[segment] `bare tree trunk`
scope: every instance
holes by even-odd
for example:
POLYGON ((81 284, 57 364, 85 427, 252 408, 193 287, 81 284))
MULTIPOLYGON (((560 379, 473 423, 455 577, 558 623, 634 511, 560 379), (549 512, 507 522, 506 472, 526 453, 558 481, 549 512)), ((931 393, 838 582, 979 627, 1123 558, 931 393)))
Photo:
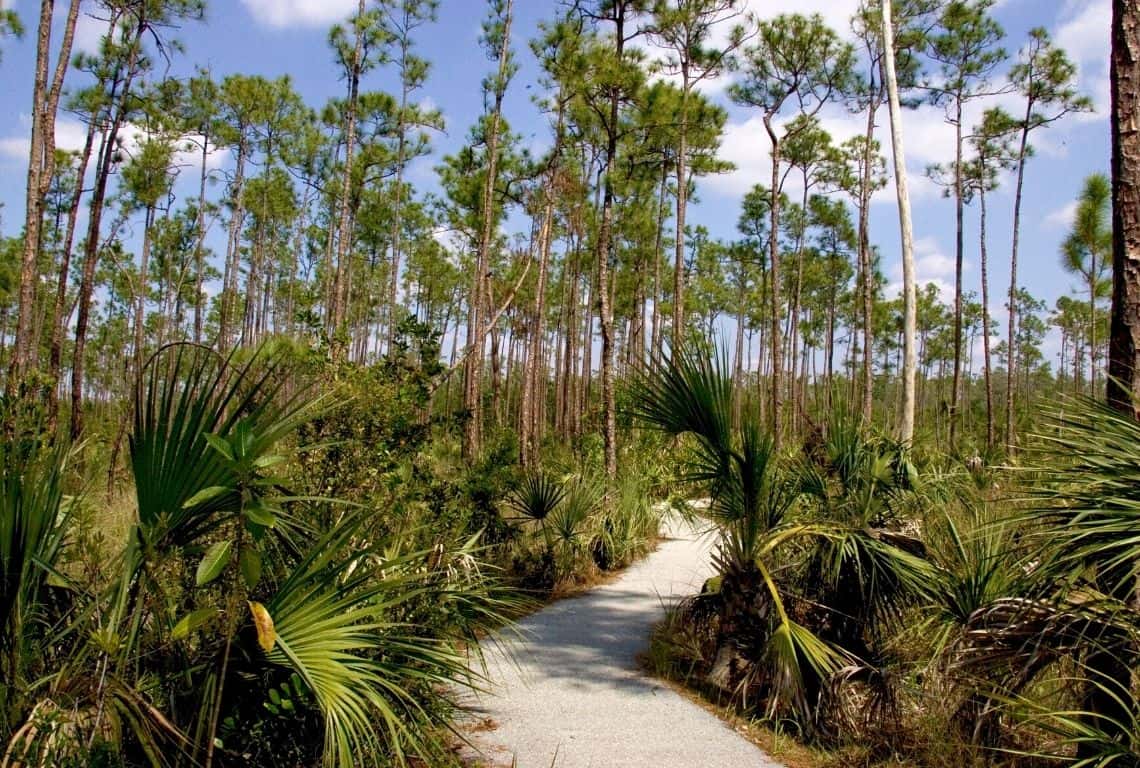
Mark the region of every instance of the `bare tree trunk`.
POLYGON ((366 10, 366 0, 359 0, 358 5, 355 44, 349 77, 349 90, 347 103, 345 152, 337 240, 336 262, 331 316, 330 345, 334 359, 342 358, 345 351, 345 340, 341 338, 344 328, 347 306, 347 266, 351 236, 351 202, 353 163, 355 151, 359 86, 362 66, 364 32, 359 26, 366 10))
POLYGON ((962 107, 959 99, 957 106, 955 126, 956 132, 956 149, 954 173, 954 185, 956 220, 956 255, 955 278, 954 319, 954 361, 951 399, 949 411, 950 450, 956 450, 956 439, 959 414, 962 361, 962 278, 964 254, 964 198, 962 164, 962 107))
POLYGON ((200 164, 198 205, 196 228, 197 232, 194 254, 195 272, 195 298, 193 339, 196 344, 200 344, 202 340, 204 310, 202 293, 204 277, 204 246, 207 233, 206 212, 206 185, 208 176, 209 132, 204 130, 202 137, 202 150, 200 164))
POLYGON ((770 346, 772 363, 770 401, 771 412, 769 416, 775 450, 778 454, 782 443, 782 368, 783 364, 780 319, 780 259, 778 235, 779 229, 779 184, 780 144, 770 115, 765 115, 764 124, 772 145, 772 163, 770 197, 770 219, 769 248, 771 308, 770 320, 771 328, 770 346))
POLYGON ((1021 208, 1025 165, 1028 154, 1028 135, 1032 111, 1032 102, 1027 102, 1027 110, 1022 128, 1018 158, 1016 187, 1015 191, 1010 274, 1010 285, 1008 297, 1008 309, 1007 342, 1010 358, 1007 365, 1006 386, 1005 441, 1008 453, 1012 454, 1016 448, 1013 401, 1015 360, 1014 349, 1014 331, 1016 324, 1016 297, 1021 208))
POLYGON ((102 139, 97 165, 95 184, 89 208, 87 232, 84 251, 84 265, 79 292, 72 369, 70 434, 73 441, 78 439, 83 429, 83 397, 87 332, 99 253, 102 216, 112 164, 116 148, 117 137, 125 119, 126 103, 134 79, 139 47, 138 36, 145 27, 146 19, 140 19, 131 41, 131 53, 125 66, 126 75, 119 91, 114 85, 109 102, 114 113, 102 139))
MULTIPOLYGON (((24 242, 22 250, 14 347, 8 375, 7 388, 9 394, 14 393, 29 366, 32 350, 34 304, 38 280, 37 265, 42 243, 42 223, 44 202, 55 172, 55 123, 65 75, 70 65, 71 51, 81 0, 71 0, 55 69, 49 85, 49 77, 54 0, 42 0, 37 35, 36 63, 32 107, 32 121, 27 179, 24 242)), ((82 177, 76 182, 82 186, 82 177)))
POLYGON ((986 444, 988 449, 993 450, 996 440, 996 433, 993 409, 993 389, 991 367, 991 343, 989 331, 990 323, 988 275, 988 260, 986 236, 987 226, 987 212, 984 182, 979 189, 980 221, 980 258, 983 330, 982 331, 984 358, 984 378, 986 402, 987 439, 986 444))
POLYGON ((143 239, 141 249, 138 280, 135 286, 136 296, 135 302, 133 379, 136 383, 141 381, 143 357, 146 299, 148 280, 147 275, 151 246, 151 239, 154 220, 154 209, 151 205, 145 210, 143 239))
POLYGON ((93 150, 97 128, 94 119, 89 126, 76 176, 77 180, 69 210, 56 289, 54 321, 50 343, 49 358, 49 378, 51 385, 48 395, 48 434, 55 434, 58 422, 59 400, 59 385, 62 375, 62 346, 68 318, 67 294, 71 263, 71 256, 83 191, 83 183, 93 150))
MULTIPOLYGON (((916 294, 911 213, 901 121, 901 112, 895 66, 893 19, 890 0, 882 0, 884 59, 890 118, 901 235, 904 287, 904 325, 903 402, 900 423, 900 439, 908 444, 912 441, 914 431, 916 352, 915 346, 917 298, 916 294)), ((956 349, 956 379, 960 365, 960 349, 956 349)), ((960 335, 960 313, 955 327, 960 335)), ((959 249, 961 246, 961 228, 959 228, 959 249)), ((962 263, 959 257, 958 268, 960 273, 962 263)), ((960 280, 958 301, 960 309, 960 280)))
POLYGON ((546 306, 546 285, 553 225, 553 189, 547 191, 538 243, 539 265, 532 325, 525 365, 521 409, 521 460, 524 467, 539 464, 538 447, 541 439, 538 401, 545 389, 545 375, 539 375, 543 368, 541 359, 545 329, 544 318, 546 306))
MULTIPOLYGON (((224 351, 230 346, 230 328, 234 320, 235 304, 240 266, 240 241, 241 223, 245 215, 243 193, 245 164, 247 156, 247 139, 240 135, 238 142, 234 179, 230 189, 233 206, 227 238, 227 251, 223 274, 223 282, 219 313, 219 322, 217 344, 218 351, 224 351)), ((328 235, 331 242, 332 234, 331 229, 328 235)))
POLYGON ((873 417, 873 363, 872 358, 874 279, 869 229, 869 220, 872 177, 873 145, 876 109, 881 101, 877 92, 873 92, 874 97, 868 109, 863 159, 863 176, 861 182, 858 230, 860 277, 863 323, 862 398, 862 418, 865 425, 870 425, 873 417))
POLYGON ((681 116, 678 141, 678 155, 676 160, 677 178, 674 288, 672 348, 677 351, 683 344, 685 315, 684 306, 684 273, 685 223, 687 196, 687 179, 686 166, 687 144, 687 107, 689 87, 686 74, 681 96, 681 116))
POLYGON ((654 253, 654 283, 653 306, 651 320, 651 356, 654 360, 659 359, 662 343, 662 321, 660 307, 662 296, 662 260, 664 223, 666 216, 666 201, 668 182, 668 164, 662 162, 662 175, 660 183, 654 253))
MULTIPOLYGON (((494 105, 492 112, 487 140, 487 168, 482 195, 482 227, 472 288, 470 321, 468 329, 468 346, 477 343, 482 345, 484 335, 484 315, 489 300, 488 277, 490 251, 494 227, 494 192, 498 167, 498 147, 502 105, 505 93, 505 81, 509 60, 509 46, 514 0, 507 0, 502 41, 498 65, 494 105)), ((481 346, 471 353, 466 362, 465 393, 464 404, 469 413, 464 435, 463 454, 466 459, 473 460, 480 451, 482 443, 482 390, 483 354, 481 346)))
POLYGON ((1113 20, 1111 77, 1112 87, 1112 149, 1113 223, 1113 284, 1107 391, 1108 402, 1121 412, 1136 413, 1135 397, 1140 396, 1140 121, 1136 118, 1140 111, 1140 8, 1130 0, 1113 0, 1113 20))

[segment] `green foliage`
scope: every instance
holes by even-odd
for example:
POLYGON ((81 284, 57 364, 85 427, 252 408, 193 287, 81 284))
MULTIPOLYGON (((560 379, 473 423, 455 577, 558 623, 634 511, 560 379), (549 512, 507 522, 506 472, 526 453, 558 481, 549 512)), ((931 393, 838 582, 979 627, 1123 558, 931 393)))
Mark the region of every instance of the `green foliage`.
POLYGON ((63 448, 45 443, 46 437, 17 420, 14 428, 10 402, 6 404, 4 417, 9 433, 0 444, 0 565, 3 579, 0 583, 0 662, 3 666, 3 680, 0 684, 0 734, 9 735, 13 717, 26 705, 24 697, 30 694, 34 681, 28 674, 44 672, 42 661, 37 659, 35 649, 51 631, 53 620, 48 593, 52 579, 59 583, 56 571, 70 526, 70 501, 63 492, 66 452, 63 448))

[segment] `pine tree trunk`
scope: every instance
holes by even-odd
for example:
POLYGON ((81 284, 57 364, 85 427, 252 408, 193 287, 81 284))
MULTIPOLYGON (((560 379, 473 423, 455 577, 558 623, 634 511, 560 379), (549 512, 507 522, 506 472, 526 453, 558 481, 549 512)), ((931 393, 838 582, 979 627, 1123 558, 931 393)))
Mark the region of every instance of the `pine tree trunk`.
POLYGON ((206 210, 206 187, 208 175, 209 131, 204 131, 202 137, 203 144, 200 165, 198 205, 196 227, 197 233, 194 252, 195 273, 193 339, 196 344, 200 344, 202 339, 204 312, 204 301, 202 295, 204 277, 203 273, 205 265, 204 248, 207 233, 206 210))
POLYGON ((131 47, 131 52, 125 65, 125 74, 121 90, 117 90, 118 82, 113 86, 109 101, 112 105, 112 118, 103 136, 97 163, 95 182, 88 213, 88 224, 84 252, 84 263, 78 299, 72 370, 70 435, 73 441, 78 440, 83 430, 83 398, 87 333, 90 315, 100 244, 101 224, 113 158, 116 151, 116 139, 125 119, 126 104, 134 80, 138 53, 138 38, 144 27, 144 22, 140 21, 139 27, 133 31, 130 40, 120 42, 131 47))
MULTIPOLYGON (((234 321, 235 303, 239 280, 241 223, 245 216, 244 199, 244 174, 247 155, 246 137, 240 136, 238 142, 234 176, 230 195, 233 205, 227 240, 227 253, 223 273, 223 282, 221 299, 219 309, 219 323, 217 341, 217 348, 224 353, 230 345, 231 327, 234 321)), ((330 230, 329 235, 331 240, 332 234, 330 230)))
MULTIPOLYGON (((349 87, 346 122, 345 157, 340 193, 340 206, 330 332, 330 347, 334 359, 342 359, 346 349, 344 336, 348 297, 348 266, 351 236, 350 226, 352 179, 356 139, 359 88, 362 66, 364 32, 357 26, 355 44, 349 75, 349 87)), ((359 26, 366 10, 366 0, 359 0, 356 19, 359 26)))
MULTIPOLYGON (((55 126, 58 106, 66 73, 71 63, 71 51, 81 0, 71 0, 54 73, 49 85, 52 25, 55 0, 42 0, 37 34, 35 74, 32 107, 32 121, 27 179, 24 242, 22 251, 15 336, 7 383, 8 394, 14 393, 27 371, 32 354, 32 325, 38 280, 37 266, 41 248, 41 232, 44 201, 55 173, 55 126)), ((82 187, 82 177, 77 183, 82 187)))
POLYGON ((1025 164, 1028 154, 1028 139, 1029 123, 1032 113, 1032 102, 1027 100, 1027 110, 1024 118, 1019 147, 1014 205, 1010 276, 1008 300, 1007 342, 1010 358, 1007 364, 1005 416, 1005 441, 1008 453, 1012 456, 1016 447, 1013 404, 1015 359, 1013 354, 1016 319, 1016 297, 1021 204, 1022 200, 1025 164))
POLYGON ((685 329, 684 282, 685 221, 687 202, 687 174, 686 170, 687 140, 687 107, 689 87, 686 74, 681 96, 681 114, 678 141, 678 155, 676 160, 677 178, 674 281, 673 323, 671 345, 674 350, 679 350, 683 342, 685 329))
POLYGON ((1113 0, 1112 75, 1112 111, 1113 243, 1113 293, 1107 391, 1108 402, 1122 412, 1135 413, 1133 398, 1140 396, 1140 117, 1140 8, 1129 0, 1113 0))
POLYGON ((875 126, 874 117, 881 100, 879 93, 874 87, 872 74, 872 98, 868 109, 861 184, 858 229, 863 343, 862 378, 862 418, 865 425, 870 425, 873 417, 873 363, 872 359, 874 280, 871 246, 869 236, 869 223, 873 160, 872 147, 875 126))
POLYGON ((989 331, 990 324, 988 274, 988 260, 986 236, 987 213, 984 183, 979 190, 980 220, 980 260, 983 328, 982 333, 984 357, 984 378, 986 401, 987 437, 986 445, 991 451, 994 447, 996 439, 993 406, 993 393, 991 359, 991 343, 989 331))
MULTIPOLYGON (((904 324, 903 401, 900 422, 900 438, 905 444, 912 441, 914 432, 916 353, 915 347, 917 302, 911 213, 901 121, 901 112, 895 66, 893 18, 890 0, 882 0, 884 59, 890 118, 901 235, 904 289, 904 324)), ((960 369, 960 333, 961 209, 959 206, 959 245, 956 332, 956 380, 960 369)))
POLYGON ((466 365, 464 405, 469 414, 464 433, 463 455, 469 462, 477 456, 482 447, 482 377, 484 361, 483 346, 487 331, 484 326, 489 300, 488 271, 494 225, 494 193, 498 167, 498 147, 502 106, 505 93, 505 81, 509 59, 509 44, 514 0, 507 0, 505 8, 505 20, 497 73, 494 102, 487 140, 487 169, 482 192, 482 227, 472 288, 468 343, 469 353, 466 365))
POLYGON ((765 114, 764 124, 772 145, 772 161, 770 199, 769 263, 771 304, 770 311, 770 326, 771 336, 769 340, 771 350, 770 409, 769 420, 775 452, 779 453, 782 443, 782 385, 783 381, 782 370, 783 365, 780 314, 781 307, 780 290, 779 217, 779 190, 780 144, 770 115, 765 114))
POLYGON ((964 196, 962 166, 962 101, 958 99, 955 124, 956 138, 954 176, 954 189, 956 222, 955 269, 954 326, 954 348, 952 390, 949 410, 950 450, 956 450, 962 373, 962 278, 964 258, 964 196))
POLYGON ((666 217, 666 202, 668 182, 668 164, 662 161, 662 174, 660 183, 654 252, 654 282, 653 305, 651 319, 651 358, 655 360, 659 359, 662 345, 662 321, 660 309, 663 294, 662 287, 662 268, 664 224, 666 217))
POLYGON ((51 385, 49 389, 47 406, 48 418, 47 432, 55 435, 58 423, 59 399, 59 386, 62 376, 62 354, 63 340, 70 312, 67 305, 67 297, 72 251, 83 191, 82 180, 86 177, 86 173, 94 147, 94 141, 97 129, 93 119, 89 126, 77 171, 77 182, 69 208, 65 235, 62 247, 62 256, 57 282, 54 319, 49 352, 49 378, 51 385))

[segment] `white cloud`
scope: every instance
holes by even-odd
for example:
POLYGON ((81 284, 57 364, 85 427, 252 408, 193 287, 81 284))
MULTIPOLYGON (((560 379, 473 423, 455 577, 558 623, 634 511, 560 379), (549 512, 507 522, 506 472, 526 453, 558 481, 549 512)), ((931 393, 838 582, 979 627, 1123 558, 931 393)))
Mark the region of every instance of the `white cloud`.
MULTIPOLYGON (((720 158, 734 163, 736 169, 730 173, 706 177, 701 184, 716 193, 728 196, 744 195, 756 183, 770 184, 771 170, 770 144, 760 114, 754 113, 742 121, 727 123, 722 140, 720 158)), ((913 201, 934 199, 941 193, 940 189, 924 176, 925 167, 932 162, 944 162, 954 154, 954 130, 943 121, 941 109, 925 106, 917 110, 908 110, 903 117, 904 145, 906 153, 910 193, 913 201)), ((854 114, 834 104, 821 112, 820 123, 837 144, 865 133, 866 117, 862 114, 854 114)), ((888 161, 888 172, 892 173, 893 166, 886 108, 877 115, 876 136, 888 161)), ((872 203, 895 202, 893 175, 890 183, 874 195, 872 203)), ((796 175, 791 174, 784 189, 793 197, 801 190, 796 175)))
POLYGON ((103 38, 108 32, 109 22, 105 19, 97 18, 89 14, 81 14, 77 20, 73 43, 73 48, 76 53, 85 53, 94 54, 99 52, 103 38))
MULTIPOLYGON (((914 251, 916 285, 921 291, 928 283, 937 286, 940 301, 948 304, 954 300, 955 259, 943 252, 937 240, 932 237, 920 237, 915 240, 914 251)), ((901 261, 894 264, 892 268, 892 282, 885 288, 885 296, 896 297, 902 294, 902 268, 901 261)), ((971 265, 967 260, 963 262, 963 273, 968 272, 971 265)))
MULTIPOLYGON (((86 137, 86 125, 76 120, 64 118, 56 121, 56 145, 59 150, 77 151, 83 148, 86 137)), ((0 138, 0 156, 14 160, 26 161, 29 155, 31 143, 30 139, 31 121, 30 115, 20 115, 19 120, 26 133, 22 135, 0 138)))
MULTIPOLYGON (((56 145, 58 149, 77 152, 82 150, 86 140, 87 126, 78 120, 64 118, 56 122, 56 145)), ((201 136, 188 134, 177 139, 178 147, 172 159, 172 166, 176 168, 189 167, 198 168, 201 162, 201 136)), ((30 151, 30 136, 24 135, 0 138, 0 156, 15 161, 26 162, 30 151)), ((144 130, 137 125, 128 124, 122 129, 123 149, 129 157, 137 152, 145 136, 144 130)), ((216 170, 224 165, 229 156, 228 152, 211 145, 207 157, 207 170, 216 170)), ((21 115, 20 122, 30 132, 30 116, 21 115)))
POLYGON ((332 24, 345 18, 355 10, 358 4, 356 0, 240 0, 252 16, 260 22, 276 28, 295 26, 322 26, 332 24))
POLYGON ((1051 229, 1067 229, 1071 226, 1075 216, 1077 205, 1076 201, 1071 201, 1063 206, 1048 213, 1044 218, 1044 224, 1051 229))
POLYGON ((820 14, 828 25, 842 36, 848 38, 852 36, 850 21, 858 9, 860 0, 747 0, 744 5, 747 11, 753 13, 761 18, 771 18, 781 14, 794 13, 805 15, 816 13, 820 14))
POLYGON ((1059 22, 1053 33, 1057 45, 1066 51, 1079 67, 1081 88, 1093 98, 1099 119, 1106 118, 1109 110, 1109 84, 1108 73, 1110 48, 1111 12, 1109 0, 1067 0, 1059 16, 1059 22))

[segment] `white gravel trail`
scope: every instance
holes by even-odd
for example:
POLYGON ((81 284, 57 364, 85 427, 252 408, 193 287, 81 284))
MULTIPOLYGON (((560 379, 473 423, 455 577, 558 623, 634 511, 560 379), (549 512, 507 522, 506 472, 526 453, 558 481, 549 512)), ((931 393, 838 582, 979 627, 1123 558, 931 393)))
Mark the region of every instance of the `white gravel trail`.
POLYGON ((665 605, 697 591, 711 572, 709 537, 699 537, 685 524, 672 524, 668 537, 652 555, 627 570, 618 580, 577 597, 557 602, 520 622, 521 640, 509 642, 509 657, 492 643, 484 644, 491 686, 487 692, 465 697, 467 735, 477 752, 473 755, 477 765, 531 768, 779 768, 777 763, 710 713, 639 671, 635 656, 646 649, 651 628, 662 617, 665 605))

